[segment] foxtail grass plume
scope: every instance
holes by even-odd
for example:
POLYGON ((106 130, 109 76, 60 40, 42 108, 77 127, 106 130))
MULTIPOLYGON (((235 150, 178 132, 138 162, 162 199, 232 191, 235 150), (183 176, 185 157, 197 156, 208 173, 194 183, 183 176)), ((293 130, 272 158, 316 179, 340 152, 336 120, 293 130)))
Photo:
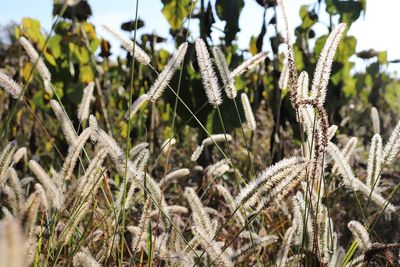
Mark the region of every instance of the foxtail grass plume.
POLYGON ((341 266, 345 256, 345 251, 343 247, 338 247, 334 252, 334 254, 332 255, 328 265, 328 267, 332 267, 341 266))
POLYGON ((211 144, 222 142, 228 141, 228 142, 232 141, 232 136, 228 134, 213 134, 215 135, 211 135, 205 139, 204 139, 202 143, 206 146, 213 145, 211 144))
POLYGON ((241 94, 241 99, 245 116, 247 125, 250 130, 255 131, 256 127, 256 122, 251 106, 248 98, 246 94, 244 93, 241 94))
POLYGON ((59 189, 39 164, 39 163, 33 160, 29 160, 29 167, 30 169, 35 175, 45 190, 54 207, 58 210, 60 210, 63 208, 64 200, 63 196, 59 189))
POLYGON ((366 182, 367 186, 373 190, 377 187, 379 186, 380 174, 382 166, 382 139, 379 133, 374 135, 371 141, 371 143, 368 160, 367 175, 366 182))
POLYGON ((169 138, 164 141, 161 145, 161 149, 163 153, 168 153, 172 148, 172 146, 176 144, 176 139, 172 137, 173 138, 169 138))
POLYGON ((207 166, 207 167, 205 170, 207 176, 214 177, 219 177, 223 175, 224 173, 228 172, 231 168, 230 166, 232 165, 230 160, 228 159, 223 159, 211 165, 207 166))
POLYGON ((136 44, 132 41, 128 39, 121 34, 115 30, 106 25, 102 25, 102 27, 116 39, 120 42, 123 47, 131 53, 129 54, 133 54, 135 59, 139 61, 141 63, 145 65, 151 64, 150 63, 151 59, 150 58, 143 49, 142 49, 136 44))
MULTIPOLYGON (((352 156, 357 144, 358 139, 355 137, 351 137, 341 151, 341 153, 346 161, 349 162, 352 156)), ((337 164, 335 164, 332 169, 332 173, 336 173, 338 167, 337 164)))
POLYGON ((191 161, 196 161, 200 156, 205 147, 213 144, 216 143, 228 141, 229 143, 232 139, 232 136, 228 134, 214 134, 216 135, 212 135, 202 141, 202 142, 195 150, 192 154, 191 159, 191 161))
POLYGON ((367 185, 362 182, 357 178, 355 176, 349 164, 342 154, 337 146, 329 141, 327 151, 334 160, 338 167, 339 172, 343 178, 343 183, 347 186, 351 188, 356 191, 360 191, 365 197, 370 198, 372 202, 374 202, 378 207, 385 208, 385 212, 388 213, 395 212, 396 208, 379 194, 371 190, 367 185))
POLYGON ((1 259, 0 266, 5 267, 19 267, 28 266, 29 263, 25 262, 26 258, 25 244, 25 240, 20 222, 16 219, 4 219, 0 221, 0 257, 1 259))
MULTIPOLYGON (((221 194, 225 201, 231 213, 235 215, 234 216, 235 220, 240 224, 238 225, 244 226, 245 224, 245 220, 243 215, 239 208, 235 213, 235 204, 234 199, 230 192, 223 186, 219 184, 215 186, 220 195, 221 194)), ((253 238, 252 235, 250 239, 253 238)))
POLYGON ((2 71, 0 71, 0 87, 1 87, 14 98, 17 99, 19 98, 22 92, 22 90, 20 86, 11 78, 2 71))
POLYGON ((85 128, 72 145, 70 145, 68 150, 68 154, 64 162, 62 169, 62 173, 65 180, 67 180, 71 179, 74 170, 78 159, 84 146, 89 138, 90 138, 92 128, 85 128))
POLYGON ((205 43, 202 39, 198 38, 195 43, 196 54, 197 56, 197 60, 200 70, 202 78, 203 86, 205 90, 210 104, 214 107, 219 106, 222 102, 221 94, 217 79, 213 68, 210 56, 205 43))
POLYGON ((363 251, 367 250, 368 249, 372 246, 369 235, 367 231, 363 225, 360 222, 353 220, 348 223, 348 227, 355 237, 357 241, 359 248, 363 251))
POLYGON ((204 145, 202 144, 198 146, 197 146, 195 150, 193 152, 191 156, 191 161, 195 161, 199 158, 201 154, 204 149, 204 145))
POLYGON ((266 59, 267 55, 265 52, 260 52, 244 62, 233 70, 231 73, 232 78, 234 78, 240 75, 249 70, 251 70, 253 69, 266 59))
POLYGON ((168 229, 170 227, 170 223, 171 221, 167 206, 168 206, 162 193, 159 184, 155 182, 153 178, 146 174, 146 188, 147 188, 149 193, 150 193, 151 198, 156 206, 156 208, 160 210, 161 216, 164 226, 165 229, 168 229))
POLYGON ((213 53, 214 59, 221 77, 224 86, 225 92, 228 97, 228 98, 233 99, 237 96, 237 93, 234 80, 230 72, 224 55, 219 47, 215 46, 214 46, 212 51, 213 53))
POLYGON ((0 186, 4 184, 5 183, 7 179, 10 166, 11 163, 12 165, 13 157, 16 147, 16 143, 15 141, 11 141, 4 147, 0 155, 0 186))
POLYGON ((380 133, 380 124, 379 115, 378 111, 376 107, 372 107, 371 110, 371 118, 373 126, 374 133, 376 134, 380 133))
POLYGON ((288 79, 288 83, 290 99, 293 106, 296 107, 298 106, 298 101, 296 92, 297 74, 297 69, 295 59, 293 44, 290 32, 289 22, 286 9, 286 4, 285 0, 278 0, 277 2, 281 9, 284 24, 285 32, 285 37, 284 41, 287 46, 287 57, 288 79))
POLYGON ((287 261, 288 257, 289 250, 291 246, 292 240, 294 236, 295 230, 296 230, 294 226, 292 226, 287 229, 283 238, 282 244, 281 247, 278 252, 277 259, 277 267, 282 267, 286 266, 287 261))
POLYGON ((337 131, 338 127, 337 125, 331 125, 328 130, 328 141, 330 141, 335 135, 337 131))
POLYGON ((338 46, 340 40, 346 28, 346 24, 342 23, 333 29, 328 38, 323 48, 318 61, 314 75, 311 91, 311 98, 316 100, 318 106, 323 106, 326 96, 327 85, 328 85, 332 65, 336 50, 338 46))
POLYGON ((400 120, 399 120, 390 137, 384 148, 383 153, 383 164, 388 165, 392 163, 398 154, 400 149, 400 120))
POLYGON ((221 266, 226 267, 233 266, 233 264, 227 255, 226 254, 226 250, 224 254, 221 248, 216 241, 212 240, 210 233, 201 228, 195 226, 193 227, 192 228, 192 233, 198 238, 199 242, 202 247, 210 257, 213 264, 214 262, 216 266, 221 266))
POLYGON ((155 102, 162 94, 168 85, 174 74, 176 70, 181 64, 184 59, 187 50, 188 44, 187 42, 183 42, 179 47, 157 78, 153 85, 151 86, 147 94, 150 101, 155 102))
POLYGON ((17 150, 16 151, 13 156, 13 164, 15 164, 19 162, 20 162, 21 159, 25 159, 23 160, 27 161, 27 149, 26 147, 22 147, 17 150))
POLYGON ((133 117, 138 111, 143 104, 149 100, 149 98, 147 94, 143 94, 134 101, 131 107, 131 109, 129 117, 131 120, 133 117))
POLYGON ((89 116, 90 104, 92 100, 94 88, 94 82, 90 82, 84 89, 82 99, 78 109, 78 118, 81 122, 88 119, 89 116))
POLYGON ((176 180, 180 178, 185 177, 190 174, 190 170, 186 168, 182 168, 171 172, 166 175, 160 182, 160 187, 162 186, 164 187, 176 180))
POLYGON ((278 83, 279 88, 282 90, 286 89, 288 87, 289 75, 289 69, 288 64, 284 64, 283 67, 278 83))
POLYGON ((246 208, 251 207, 263 201, 262 197, 266 192, 269 197, 275 197, 270 193, 282 182, 286 183, 289 181, 285 181, 285 178, 293 178, 300 172, 302 168, 306 166, 306 160, 302 158, 296 157, 291 158, 282 160, 275 164, 269 167, 258 175, 256 179, 250 182, 246 187, 242 188, 239 194, 235 199, 236 207, 242 206, 246 208), (297 168, 301 166, 301 169, 297 168), (295 175, 292 177, 291 174, 295 175))
POLYGON ((184 195, 186 198, 192 210, 194 223, 196 228, 199 228, 206 232, 208 235, 212 235, 214 232, 212 224, 209 216, 205 210, 203 205, 200 200, 193 188, 187 187, 185 190, 184 195))
POLYGON ((73 264, 74 266, 93 267, 101 267, 102 265, 96 261, 96 260, 90 253, 87 249, 81 249, 83 250, 77 253, 76 254, 73 259, 73 264))
POLYGON ((297 97, 296 97, 298 101, 305 100, 303 99, 308 99, 309 95, 309 88, 308 90, 309 82, 309 78, 307 72, 304 71, 300 73, 297 83, 297 97))
POLYGON ((74 129, 71 121, 59 103, 55 100, 50 100, 50 104, 57 118, 61 124, 62 129, 65 137, 67 141, 70 145, 74 143, 77 138, 77 135, 75 129, 74 129))
POLYGON ((246 244, 242 246, 231 256, 231 260, 236 263, 239 262, 243 261, 247 255, 256 249, 260 247, 265 247, 277 242, 278 241, 278 237, 274 235, 269 235, 267 236, 261 237, 246 244))
POLYGON ((131 150, 129 152, 129 157, 132 158, 142 151, 143 150, 149 146, 149 143, 145 142, 141 142, 143 143, 140 143, 131 148, 131 150))
POLYGON ((34 64, 36 63, 36 66, 39 73, 43 80, 44 81, 50 82, 51 80, 51 75, 43 60, 39 55, 33 46, 26 38, 22 36, 19 40, 20 44, 22 45, 29 57, 31 62, 34 64))

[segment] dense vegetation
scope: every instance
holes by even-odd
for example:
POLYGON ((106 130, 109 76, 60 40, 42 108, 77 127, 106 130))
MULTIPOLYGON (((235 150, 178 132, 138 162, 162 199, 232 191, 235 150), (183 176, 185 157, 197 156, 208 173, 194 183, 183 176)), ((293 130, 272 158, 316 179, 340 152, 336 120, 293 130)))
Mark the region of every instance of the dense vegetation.
POLYGON ((396 76, 386 72, 385 67, 398 61, 388 61, 386 51, 356 51, 357 39, 347 31, 367 10, 367 0, 319 0, 298 10, 303 23, 293 30, 287 21, 284 1, 256 0, 264 14, 259 35, 251 38, 248 49, 244 51, 237 46, 238 23, 244 0, 215 0, 215 7, 210 1, 164 0, 162 12, 169 24, 175 47, 172 52, 157 47, 167 39, 154 33, 137 35, 137 29, 145 25, 136 4, 136 16, 116 29, 109 25, 103 25, 109 37, 118 40, 125 51, 123 55, 111 56, 109 41, 98 38, 95 27, 91 22, 92 9, 87 1, 55 1, 53 10, 54 22, 48 34, 42 30, 39 20, 27 17, 17 24, 8 26, 8 36, 0 41, 0 114, 1 121, 0 186, 0 266, 212 266, 276 266, 326 266, 399 265, 398 203, 398 153, 400 149, 399 86, 396 76), (222 40, 211 40, 216 18, 226 22, 222 40), (355 57, 365 59, 366 71, 361 74, 353 71, 355 57), (326 26, 328 34, 317 37, 314 28, 317 24, 326 26), (192 36, 191 27, 198 27, 200 36, 192 36), (323 12, 329 15, 329 22, 319 20, 323 12), (285 25, 283 32, 278 31, 278 25, 285 25))

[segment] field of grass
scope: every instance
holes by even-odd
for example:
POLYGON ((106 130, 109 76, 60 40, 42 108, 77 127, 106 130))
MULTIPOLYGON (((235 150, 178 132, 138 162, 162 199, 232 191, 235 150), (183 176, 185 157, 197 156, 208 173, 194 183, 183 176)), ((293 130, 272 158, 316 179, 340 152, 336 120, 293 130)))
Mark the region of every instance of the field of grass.
MULTIPOLYGON (((189 32, 180 35, 173 53, 146 47, 144 39, 138 46, 138 7, 132 25, 132 40, 119 30, 103 25, 110 37, 118 41, 128 54, 127 58, 108 59, 107 41, 97 39, 93 24, 77 20, 69 21, 62 17, 71 8, 68 1, 59 5, 51 33, 43 35, 35 20, 25 19, 15 30, 15 43, 7 50, 11 53, 0 68, 0 133, 1 139, 0 168, 0 267, 49 266, 394 266, 400 266, 398 201, 399 181, 400 121, 396 122, 396 112, 380 100, 376 100, 382 110, 353 99, 356 108, 344 105, 341 109, 332 109, 331 80, 337 80, 337 57, 345 54, 348 24, 339 23, 331 29, 321 45, 314 64, 299 63, 298 48, 286 15, 285 1, 278 0, 276 8, 280 10, 279 22, 286 26, 279 39, 288 50, 271 60, 266 51, 257 51, 239 62, 229 46, 209 44, 206 38, 191 38, 189 32), (342 115, 341 123, 333 124, 342 115), (100 45, 101 55, 95 53, 100 45), (273 87, 271 91, 259 89, 273 87)), ((194 7, 190 4, 189 21, 194 7)))

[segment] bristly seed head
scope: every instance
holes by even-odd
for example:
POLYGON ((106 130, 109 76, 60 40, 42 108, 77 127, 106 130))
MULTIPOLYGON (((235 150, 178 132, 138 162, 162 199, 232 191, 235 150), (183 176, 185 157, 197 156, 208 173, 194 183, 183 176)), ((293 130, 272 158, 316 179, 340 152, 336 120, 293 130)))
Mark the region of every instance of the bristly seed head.
POLYGON ((198 38, 195 43, 196 53, 197 57, 197 61, 199 66, 202 77, 203 86, 205 90, 210 104, 214 107, 219 106, 222 102, 221 94, 217 79, 213 68, 210 56, 205 43, 202 39, 198 38))

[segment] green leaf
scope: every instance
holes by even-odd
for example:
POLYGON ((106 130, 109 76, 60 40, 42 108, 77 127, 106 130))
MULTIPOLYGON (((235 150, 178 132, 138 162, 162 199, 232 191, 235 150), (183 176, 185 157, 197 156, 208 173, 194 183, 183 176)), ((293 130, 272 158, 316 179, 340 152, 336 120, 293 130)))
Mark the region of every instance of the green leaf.
POLYGON ((381 51, 383 52, 379 52, 378 55, 378 62, 383 65, 386 64, 387 64, 387 51, 381 51))
POLYGON ((87 65, 80 67, 79 80, 84 83, 88 83, 94 80, 94 74, 92 70, 91 66, 87 65))
POLYGON ((30 18, 25 17, 24 19, 23 17, 20 27, 20 31, 18 34, 26 37, 34 44, 40 49, 42 48, 45 42, 45 38, 43 34, 41 32, 40 23, 38 20, 30 18))
POLYGON ((331 15, 340 15, 340 21, 346 23, 350 28, 350 25, 360 17, 361 13, 361 12, 365 12, 366 6, 365 0, 357 1, 349 0, 345 1, 337 0, 326 0, 326 11, 331 15))
POLYGON ((62 36, 57 34, 53 36, 49 39, 48 46, 54 58, 59 58, 61 55, 61 45, 60 45, 62 38, 62 36))
MULTIPOLYGON (((164 4, 162 11, 162 12, 165 17, 173 30, 181 29, 183 20, 190 14, 191 2, 190 0, 171 0, 164 4)), ((195 5, 194 3, 193 6, 195 5)))
POLYGON ((235 39, 236 33, 240 30, 239 25, 239 18, 241 11, 244 6, 244 0, 234 0, 236 1, 228 0, 216 0, 216 12, 218 17, 222 20, 226 20, 225 31, 225 40, 228 45, 235 39))
POLYGON ((313 12, 311 12, 309 11, 309 7, 308 5, 304 5, 302 6, 301 7, 299 13, 302 20, 301 28, 304 30, 310 29, 317 21, 318 20, 318 16, 313 12))

